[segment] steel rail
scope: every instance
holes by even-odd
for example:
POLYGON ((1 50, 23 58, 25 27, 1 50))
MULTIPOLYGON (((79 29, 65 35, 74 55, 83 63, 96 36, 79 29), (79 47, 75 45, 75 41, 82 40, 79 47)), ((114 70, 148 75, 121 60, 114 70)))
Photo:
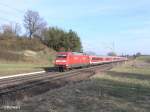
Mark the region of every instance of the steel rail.
MULTIPOLYGON (((71 77, 80 75, 83 72, 89 72, 90 74, 90 71, 92 76, 94 73, 94 69, 100 68, 99 69, 102 71, 112 68, 111 64, 107 65, 109 64, 106 64, 104 65, 91 67, 77 70, 75 70, 67 72, 59 73, 52 76, 47 75, 43 77, 43 75, 41 76, 40 74, 40 77, 38 77, 31 79, 31 77, 27 78, 30 79, 23 82, 18 84, 19 83, 14 84, 11 86, 6 86, 0 89, 1 91, 0 90, 0 95, 3 94, 5 94, 11 92, 17 91, 22 89, 31 88, 37 85, 43 84, 47 82, 50 82, 62 79, 71 77)), ((19 80, 24 80, 22 79, 16 79, 19 80)), ((13 81, 15 81, 14 79, 13 81)))

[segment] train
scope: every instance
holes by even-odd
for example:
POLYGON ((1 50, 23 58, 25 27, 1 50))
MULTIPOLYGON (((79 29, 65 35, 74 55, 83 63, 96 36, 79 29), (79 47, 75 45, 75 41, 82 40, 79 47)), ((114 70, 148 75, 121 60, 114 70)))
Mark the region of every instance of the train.
POLYGON ((108 63, 122 62, 127 61, 127 58, 126 57, 114 56, 103 56, 89 55, 84 53, 74 52, 58 52, 56 56, 56 58, 54 64, 56 68, 59 68, 57 69, 61 72, 65 72, 64 71, 76 68, 79 68, 92 66, 108 63))

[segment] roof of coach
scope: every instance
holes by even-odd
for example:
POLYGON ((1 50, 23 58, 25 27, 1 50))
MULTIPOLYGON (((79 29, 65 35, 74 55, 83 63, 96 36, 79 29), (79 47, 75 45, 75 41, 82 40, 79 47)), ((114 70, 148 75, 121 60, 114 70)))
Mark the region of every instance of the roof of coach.
POLYGON ((72 54, 77 55, 85 55, 85 53, 77 52, 72 52, 72 54))
POLYGON ((114 56, 102 56, 90 55, 90 57, 99 57, 103 58, 104 57, 106 58, 109 57, 107 58, 112 57, 114 56))
POLYGON ((72 52, 57 52, 57 54, 70 54, 72 52))
POLYGON ((126 57, 116 56, 97 56, 91 55, 88 57, 97 58, 121 58, 121 59, 126 57))
POLYGON ((71 54, 76 55, 85 55, 85 53, 73 52, 59 52, 56 54, 60 54, 65 55, 63 54, 67 55, 71 54))

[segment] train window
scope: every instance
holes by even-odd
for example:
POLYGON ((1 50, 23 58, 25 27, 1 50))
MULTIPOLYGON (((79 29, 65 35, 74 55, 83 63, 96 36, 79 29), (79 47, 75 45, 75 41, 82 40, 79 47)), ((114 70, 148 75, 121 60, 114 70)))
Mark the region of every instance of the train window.
POLYGON ((96 58, 92 58, 92 60, 96 60, 96 58))
POLYGON ((68 56, 64 55, 58 55, 57 58, 66 58, 68 56))
POLYGON ((101 61, 104 59, 100 57, 93 57, 92 60, 96 60, 101 61))
POLYGON ((92 58, 92 60, 99 60, 99 58, 92 58))

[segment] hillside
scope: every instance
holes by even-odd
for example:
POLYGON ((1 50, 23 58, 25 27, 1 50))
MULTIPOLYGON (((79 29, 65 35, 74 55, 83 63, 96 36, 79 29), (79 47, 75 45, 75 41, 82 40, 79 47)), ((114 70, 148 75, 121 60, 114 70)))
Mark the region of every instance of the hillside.
POLYGON ((6 39, 1 39, 0 42, 0 75, 11 74, 13 74, 27 72, 33 71, 42 70, 42 67, 47 67, 52 66, 52 62, 55 56, 55 51, 49 48, 43 44, 37 39, 31 39, 31 40, 27 38, 8 38, 6 39))

